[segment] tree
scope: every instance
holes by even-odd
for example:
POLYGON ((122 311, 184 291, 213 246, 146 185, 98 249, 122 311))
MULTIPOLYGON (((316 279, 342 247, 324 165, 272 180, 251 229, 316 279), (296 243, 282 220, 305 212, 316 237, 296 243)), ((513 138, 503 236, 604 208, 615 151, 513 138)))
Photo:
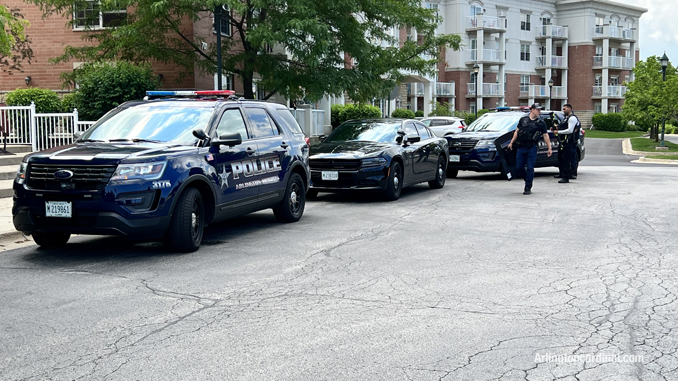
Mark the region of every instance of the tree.
POLYGON ((31 25, 28 21, 23 19, 23 16, 18 9, 10 9, 3 5, 0 5, 0 69, 5 72, 11 75, 15 71, 22 72, 22 63, 26 60, 29 64, 33 57, 33 53, 30 47, 30 40, 25 34, 25 29, 31 25))
MULTIPOLYGON (((253 98, 253 82, 257 73, 261 87, 270 90, 266 98, 278 92, 291 99, 319 99, 325 94, 338 95, 345 92, 352 100, 360 102, 383 97, 402 79, 404 70, 425 74, 434 74, 436 61, 443 46, 458 50, 462 41, 458 35, 436 35, 435 30, 440 19, 433 10, 423 8, 418 0, 376 2, 369 0, 320 1, 314 0, 190 0, 101 0, 100 5, 102 13, 123 7, 135 10, 117 27, 85 33, 83 38, 95 43, 86 47, 66 47, 64 54, 57 58, 57 62, 70 60, 91 61, 123 60, 140 63, 154 60, 165 63, 175 63, 185 68, 185 73, 193 73, 195 68, 210 74, 216 72, 216 46, 211 42, 206 50, 202 48, 207 36, 194 35, 192 28, 186 28, 186 21, 211 20, 215 6, 223 4, 228 16, 226 20, 233 33, 222 39, 222 63, 224 70, 235 74, 242 80, 245 98, 253 98), (417 37, 400 43, 391 29, 417 30, 417 37)), ((81 0, 28 0, 40 6, 46 15, 54 13, 68 15, 88 2, 81 0)))
POLYGON ((666 83, 662 79, 662 70, 659 58, 655 56, 651 56, 644 61, 639 61, 633 70, 635 80, 626 84, 627 88, 625 95, 625 101, 621 112, 626 121, 635 121, 636 125, 645 130, 655 128, 661 123, 662 117, 673 119, 678 117, 678 78, 675 67, 669 63, 666 72, 666 83))

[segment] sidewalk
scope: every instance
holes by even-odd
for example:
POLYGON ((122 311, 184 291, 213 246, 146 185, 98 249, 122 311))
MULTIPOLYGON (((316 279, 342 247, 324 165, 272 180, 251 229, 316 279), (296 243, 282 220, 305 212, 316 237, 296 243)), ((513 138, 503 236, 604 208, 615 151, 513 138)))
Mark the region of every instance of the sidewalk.
POLYGON ((6 197, 4 198, 0 198, 0 239, 7 239, 17 237, 21 237, 21 232, 16 231, 13 224, 12 219, 12 215, 13 197, 6 197))

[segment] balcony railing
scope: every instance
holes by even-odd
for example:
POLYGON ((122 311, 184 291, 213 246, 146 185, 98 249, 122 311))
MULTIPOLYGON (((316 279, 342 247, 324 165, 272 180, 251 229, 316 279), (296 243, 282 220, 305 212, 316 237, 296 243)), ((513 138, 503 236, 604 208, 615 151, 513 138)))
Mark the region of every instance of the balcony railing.
POLYGON ((407 95, 410 96, 423 96, 424 94, 424 84, 422 83, 408 83, 407 86, 407 95))
MULTIPOLYGON (((481 96, 488 97, 488 96, 493 97, 503 96, 503 91, 502 93, 501 85, 497 83, 486 83, 482 85, 482 93, 477 95, 481 96)), ((467 86, 467 95, 475 95, 475 88, 476 88, 474 83, 468 83, 467 86)))
POLYGON ((481 61, 498 62, 502 62, 502 55, 500 50, 487 49, 483 49, 483 55, 479 60, 477 57, 477 50, 473 48, 470 52, 470 61, 476 61, 480 60, 481 61))
POLYGON ((475 83, 468 83, 467 86, 467 94, 470 95, 475 95, 475 83))
MULTIPOLYGON (((611 68, 624 69, 630 70, 634 68, 634 63, 632 58, 617 56, 609 56, 608 59, 608 63, 607 67, 611 68)), ((594 60, 593 67, 603 67, 603 61, 604 61, 602 56, 593 56, 594 60)))
POLYGON ((626 86, 615 85, 613 86, 608 86, 605 88, 602 86, 593 86, 593 97, 606 97, 619 98, 623 98, 626 91, 626 86))
POLYGON ((618 38, 631 40, 635 40, 635 35, 634 30, 630 29, 626 29, 621 27, 607 26, 595 26, 593 30, 594 37, 601 37, 618 38))
POLYGON ((566 99, 567 97, 567 91, 566 87, 562 86, 555 86, 552 88, 552 92, 551 97, 554 99, 566 99))
POLYGON ((559 26, 555 25, 544 25, 540 28, 538 28, 539 36, 544 37, 551 37, 568 38, 568 27, 559 26))
POLYGON ((466 28, 479 28, 479 27, 491 29, 506 29, 506 18, 502 18, 483 15, 481 16, 466 16, 466 28))
POLYGON ((547 61, 547 57, 545 56, 537 56, 537 67, 567 67, 567 58, 563 56, 551 56, 551 60, 550 65, 547 61))
POLYGON ((449 97, 454 96, 455 87, 455 83, 442 83, 438 82, 436 83, 435 92, 435 96, 445 97, 445 96, 449 97))

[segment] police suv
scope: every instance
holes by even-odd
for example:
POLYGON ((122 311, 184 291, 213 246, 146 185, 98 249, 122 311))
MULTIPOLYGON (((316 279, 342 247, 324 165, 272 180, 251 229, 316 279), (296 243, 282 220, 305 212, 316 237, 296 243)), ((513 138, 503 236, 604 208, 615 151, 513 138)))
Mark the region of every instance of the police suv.
POLYGON ((309 178, 308 141, 290 111, 283 105, 265 102, 238 100, 231 91, 157 91, 147 93, 145 100, 127 102, 108 113, 72 144, 28 155, 20 166, 14 184, 13 221, 16 229, 32 236, 38 245, 47 247, 65 245, 71 234, 119 235, 146 240, 165 238, 173 249, 188 252, 197 250, 201 244, 204 227, 210 223, 272 207, 276 219, 283 222, 297 222, 303 214, 309 178))

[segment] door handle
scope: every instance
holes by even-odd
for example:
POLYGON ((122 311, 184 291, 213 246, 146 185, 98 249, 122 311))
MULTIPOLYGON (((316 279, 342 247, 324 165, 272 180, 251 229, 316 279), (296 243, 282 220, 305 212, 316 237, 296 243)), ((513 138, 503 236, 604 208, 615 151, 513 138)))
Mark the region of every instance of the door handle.
POLYGON ((248 147, 246 150, 246 153, 249 155, 255 154, 256 150, 251 148, 252 147, 248 147))
POLYGON ((286 149, 290 146, 286 143, 284 142, 281 142, 283 143, 279 146, 285 149, 286 149))

